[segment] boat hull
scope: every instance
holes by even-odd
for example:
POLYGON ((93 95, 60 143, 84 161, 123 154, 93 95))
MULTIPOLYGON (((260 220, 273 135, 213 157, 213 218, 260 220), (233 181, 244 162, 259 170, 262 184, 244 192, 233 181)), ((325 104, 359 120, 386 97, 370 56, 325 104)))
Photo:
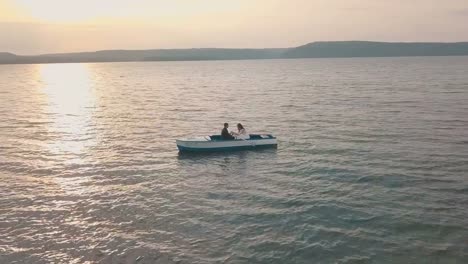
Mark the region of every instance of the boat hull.
POLYGON ((195 139, 176 140, 177 146, 180 152, 205 152, 228 151, 247 150, 251 150, 269 148, 277 148, 277 139, 269 135, 267 137, 259 139, 250 139, 244 140, 240 139, 232 140, 211 140, 210 137, 195 139))

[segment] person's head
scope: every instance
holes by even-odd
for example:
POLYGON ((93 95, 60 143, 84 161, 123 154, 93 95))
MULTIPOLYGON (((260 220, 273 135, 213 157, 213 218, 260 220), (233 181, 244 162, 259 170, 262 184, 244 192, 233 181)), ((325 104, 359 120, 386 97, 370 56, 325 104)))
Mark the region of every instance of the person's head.
POLYGON ((224 128, 228 128, 229 127, 228 123, 224 123, 224 128))
POLYGON ((238 123, 237 126, 238 130, 244 129, 243 125, 240 123, 238 123))

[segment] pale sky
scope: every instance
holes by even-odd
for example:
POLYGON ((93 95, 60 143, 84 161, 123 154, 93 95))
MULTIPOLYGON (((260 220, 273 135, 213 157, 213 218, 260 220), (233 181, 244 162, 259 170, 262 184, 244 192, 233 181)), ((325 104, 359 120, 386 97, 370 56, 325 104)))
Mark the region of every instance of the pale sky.
POLYGON ((409 41, 468 41, 468 0, 0 0, 0 51, 11 52, 18 54, 31 54, 119 49, 184 48, 216 47, 231 48, 291 47, 315 41, 340 40, 409 41))

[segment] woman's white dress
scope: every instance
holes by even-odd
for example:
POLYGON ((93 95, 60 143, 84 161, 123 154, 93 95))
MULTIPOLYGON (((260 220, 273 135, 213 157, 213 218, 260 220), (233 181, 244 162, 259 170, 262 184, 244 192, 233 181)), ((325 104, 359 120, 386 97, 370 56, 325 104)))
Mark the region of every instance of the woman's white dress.
POLYGON ((237 132, 235 138, 238 139, 248 139, 250 138, 249 133, 248 135, 245 129, 241 129, 238 134, 237 132))

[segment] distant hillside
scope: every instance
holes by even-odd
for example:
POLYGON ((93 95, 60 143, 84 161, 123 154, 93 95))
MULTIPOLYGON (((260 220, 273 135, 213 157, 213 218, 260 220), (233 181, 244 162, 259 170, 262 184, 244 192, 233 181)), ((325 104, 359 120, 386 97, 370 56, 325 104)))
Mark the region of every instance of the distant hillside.
POLYGON ((203 49, 165 49, 143 50, 107 50, 92 52, 68 53, 50 54, 46 54, 34 56, 19 56, 12 54, 12 56, 0 56, 0 64, 15 63, 45 63, 88 62, 109 62, 142 61, 171 61, 194 60, 225 60, 248 59, 266 59, 281 58, 286 49, 227 49, 205 48, 203 49))
POLYGON ((341 42, 316 42, 290 49, 283 54, 283 58, 319 58, 342 57, 386 57, 409 56, 447 56, 468 55, 468 42, 452 43, 397 43, 379 42, 357 41, 345 41, 341 42))
POLYGON ((164 61, 187 60, 228 60, 251 59, 270 59, 281 58, 287 49, 230 49, 208 48, 202 49, 193 49, 180 51, 176 49, 172 50, 161 50, 156 54, 146 57, 145 60, 154 61, 164 61))
POLYGON ((265 49, 225 49, 213 48, 191 49, 164 49, 142 50, 107 50, 92 52, 46 54, 34 56, 20 56, 10 53, 0 52, 0 64, 37 63, 57 63, 80 62, 109 62, 142 61, 177 61, 200 60, 225 60, 258 59, 299 58, 376 57, 415 56, 453 56, 468 55, 468 42, 452 43, 395 43, 379 42, 357 41, 343 41, 339 42, 316 42, 293 48, 265 49))
POLYGON ((0 52, 0 63, 5 62, 3 63, 10 61, 15 61, 17 57, 16 55, 11 53, 5 52, 0 52))

